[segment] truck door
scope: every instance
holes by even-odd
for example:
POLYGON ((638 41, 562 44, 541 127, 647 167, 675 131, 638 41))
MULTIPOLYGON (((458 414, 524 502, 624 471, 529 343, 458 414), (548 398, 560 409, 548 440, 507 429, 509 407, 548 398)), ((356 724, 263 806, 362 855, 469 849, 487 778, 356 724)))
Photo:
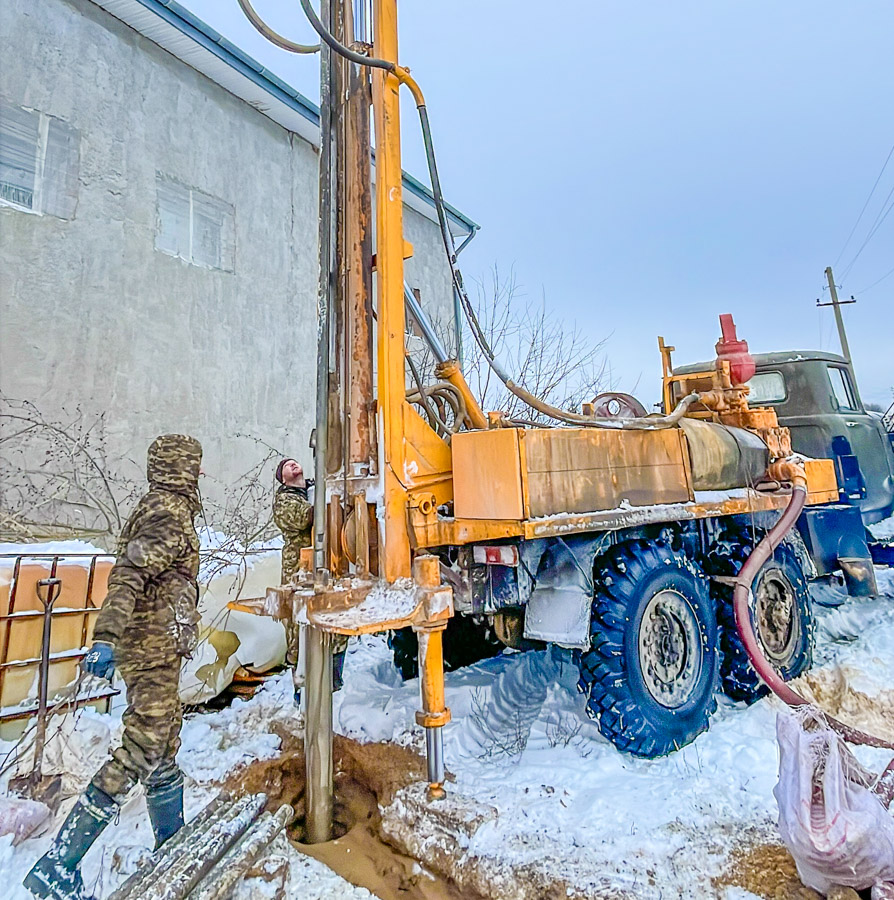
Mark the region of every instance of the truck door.
POLYGON ((847 488, 851 500, 859 503, 867 525, 889 516, 894 505, 894 472, 888 440, 879 419, 866 413, 856 395, 847 366, 827 362, 826 368, 832 405, 839 414, 828 418, 832 443, 831 449, 837 459, 842 486, 847 488))

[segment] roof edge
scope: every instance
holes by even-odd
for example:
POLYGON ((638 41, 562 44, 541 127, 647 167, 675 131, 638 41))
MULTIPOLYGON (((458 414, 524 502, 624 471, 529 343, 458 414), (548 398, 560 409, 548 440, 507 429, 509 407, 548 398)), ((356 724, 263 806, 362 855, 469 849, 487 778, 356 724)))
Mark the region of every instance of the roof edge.
MULTIPOLYGON (((320 121, 320 110, 318 106, 222 35, 176 0, 130 0, 154 13, 280 101, 298 113, 318 129, 320 121)), ((432 190, 404 170, 402 187, 434 209, 435 202, 432 190)), ((471 234, 479 230, 480 226, 453 206, 445 202, 447 214, 454 224, 471 234)), ((104 8, 99 0, 93 0, 100 8, 104 8)), ((281 127, 292 130, 279 121, 281 127)), ((231 93, 225 85, 218 85, 231 93)))

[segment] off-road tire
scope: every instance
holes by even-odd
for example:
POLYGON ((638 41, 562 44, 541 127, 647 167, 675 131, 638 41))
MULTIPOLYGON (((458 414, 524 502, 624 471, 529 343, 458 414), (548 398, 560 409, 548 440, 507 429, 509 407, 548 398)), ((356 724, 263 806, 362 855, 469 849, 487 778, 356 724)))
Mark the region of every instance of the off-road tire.
MULTIPOLYGON (((443 647, 445 671, 452 671, 498 655, 504 648, 487 617, 456 614, 448 621, 444 634, 443 647)), ((388 632, 387 642, 393 653, 394 663, 404 681, 418 676, 418 639, 412 627, 388 632)))
POLYGON ((682 552, 673 549, 668 543, 636 540, 619 545, 596 561, 591 622, 591 649, 578 654, 580 674, 579 688, 585 694, 588 714, 597 720, 601 733, 623 751, 648 759, 665 755, 685 745, 708 728, 709 718, 716 707, 715 690, 718 679, 717 626, 707 581, 701 570, 682 552))
MULTIPOLYGON (((795 552, 783 543, 757 573, 752 590, 751 615, 756 636, 769 661, 787 682, 810 669, 813 659, 814 635, 814 616, 807 583, 795 552), (760 620, 755 616, 758 602, 765 611, 760 620)), ((733 602, 733 585, 712 581, 711 592, 716 605, 721 655, 721 686, 724 693, 732 699, 751 704, 770 692, 750 663, 736 625, 733 602)), ((732 533, 725 536, 711 549, 706 565, 711 575, 734 576, 738 574, 753 548, 750 536, 742 533, 732 533)))

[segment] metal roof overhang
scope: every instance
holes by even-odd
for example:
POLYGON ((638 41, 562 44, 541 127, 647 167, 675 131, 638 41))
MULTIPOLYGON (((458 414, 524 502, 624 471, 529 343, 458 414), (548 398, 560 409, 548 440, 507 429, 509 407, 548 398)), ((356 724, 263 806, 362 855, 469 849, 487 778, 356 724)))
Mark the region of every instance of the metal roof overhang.
MULTIPOLYGON (((315 146, 319 146, 319 110, 317 106, 174 0, 91 0, 97 5, 165 50, 291 132, 297 134, 315 146)), ((404 203, 431 220, 438 221, 431 190, 404 172, 404 203)), ((446 203, 451 231, 456 235, 469 235, 478 230, 479 225, 446 203)))

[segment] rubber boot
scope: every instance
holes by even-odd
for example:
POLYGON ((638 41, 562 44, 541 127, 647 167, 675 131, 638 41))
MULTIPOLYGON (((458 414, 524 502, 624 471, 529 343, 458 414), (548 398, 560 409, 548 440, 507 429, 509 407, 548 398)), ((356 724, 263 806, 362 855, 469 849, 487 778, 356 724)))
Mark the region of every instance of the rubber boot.
POLYGON ((333 653, 332 658, 333 671, 332 678, 332 686, 333 692, 341 690, 343 686, 343 672, 346 653, 346 649, 341 651, 333 653))
POLYGON ((88 900, 79 869, 79 864, 99 835, 114 817, 118 807, 113 799, 91 784, 68 815, 50 849, 34 866, 23 881, 24 886, 36 897, 58 900, 88 900))
POLYGON ((147 808, 156 841, 155 847, 156 851, 184 826, 183 775, 179 768, 163 781, 149 783, 146 788, 146 798, 147 808))

